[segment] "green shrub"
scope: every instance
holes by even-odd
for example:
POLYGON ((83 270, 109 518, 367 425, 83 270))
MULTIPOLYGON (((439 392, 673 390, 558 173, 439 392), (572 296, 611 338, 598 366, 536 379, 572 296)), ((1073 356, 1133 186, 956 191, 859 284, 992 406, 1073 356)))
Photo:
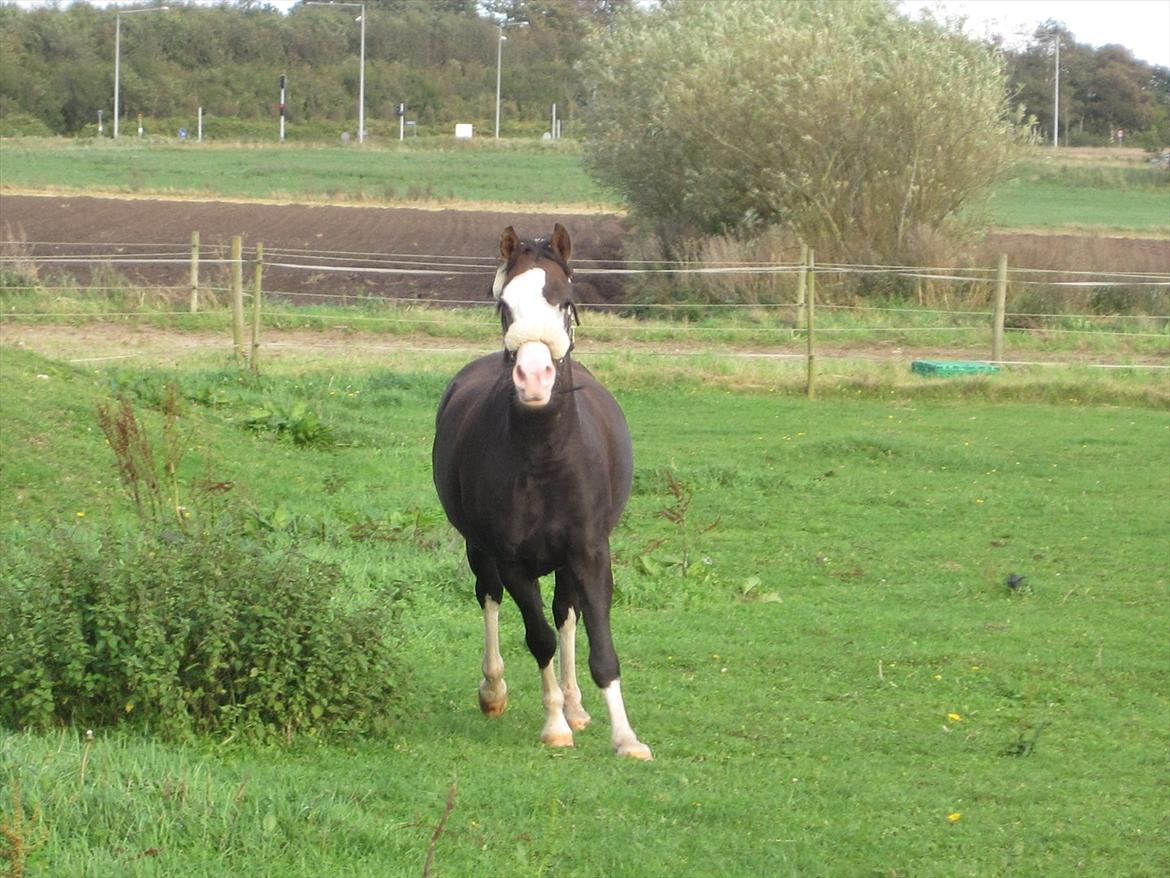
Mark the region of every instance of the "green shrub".
POLYGON ((289 741, 294 735, 377 731, 385 727, 395 689, 396 606, 384 595, 361 606, 345 606, 338 598, 341 576, 337 567, 246 537, 238 515, 222 515, 199 528, 92 533, 80 528, 10 536, 0 548, 9 560, 0 574, 0 726, 42 729, 63 723, 89 727, 129 724, 177 738, 194 732, 289 741))
POLYGON ((23 113, 9 112, 0 117, 0 137, 51 137, 55 134, 44 121, 29 114, 23 113))

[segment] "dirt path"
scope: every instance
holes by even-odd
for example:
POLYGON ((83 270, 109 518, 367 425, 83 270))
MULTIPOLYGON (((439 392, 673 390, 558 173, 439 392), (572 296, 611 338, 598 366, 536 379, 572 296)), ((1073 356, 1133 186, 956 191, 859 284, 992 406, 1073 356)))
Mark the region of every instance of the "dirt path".
MULTIPOLYGON (((0 322, 0 345, 24 348, 51 358, 97 367, 127 361, 150 366, 174 366, 193 356, 219 354, 225 361, 231 356, 232 342, 227 332, 207 330, 186 331, 154 326, 101 323, 77 325, 0 322)), ((449 354, 460 360, 496 349, 492 344, 465 339, 389 335, 342 328, 318 330, 264 330, 260 355, 266 360, 294 358, 299 362, 342 367, 346 364, 394 361, 397 365, 417 353, 449 354)), ((863 344, 826 344, 818 346, 818 361, 857 360, 904 365, 908 369, 912 360, 984 360, 989 355, 987 349, 863 344)), ((580 356, 587 361, 590 354, 609 354, 634 351, 670 358, 704 357, 713 352, 710 344, 674 341, 662 342, 582 340, 580 356)), ((728 358, 803 362, 805 353, 803 342, 779 347, 752 345, 719 345, 715 351, 728 358)), ((1018 361, 1037 363, 1109 364, 1110 356, 1090 352, 1030 353, 1018 361)), ((1129 363, 1165 368, 1167 364, 1163 356, 1126 357, 1129 363)))

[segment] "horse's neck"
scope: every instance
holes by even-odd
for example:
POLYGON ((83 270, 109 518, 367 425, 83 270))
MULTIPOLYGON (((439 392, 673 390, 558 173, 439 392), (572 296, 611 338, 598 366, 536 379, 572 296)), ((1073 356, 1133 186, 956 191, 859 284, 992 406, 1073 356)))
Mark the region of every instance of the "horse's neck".
POLYGON ((553 391, 558 397, 554 402, 552 410, 541 410, 522 412, 509 408, 509 433, 513 441, 527 459, 537 462, 557 462, 572 454, 575 444, 580 441, 580 417, 576 392, 573 388, 573 377, 570 362, 566 359, 563 368, 567 369, 563 382, 558 380, 558 388, 553 391))

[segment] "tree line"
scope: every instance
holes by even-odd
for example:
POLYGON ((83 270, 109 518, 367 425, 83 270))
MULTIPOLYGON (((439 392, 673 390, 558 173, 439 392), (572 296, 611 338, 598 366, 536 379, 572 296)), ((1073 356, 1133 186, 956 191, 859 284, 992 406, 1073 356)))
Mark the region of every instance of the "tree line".
MULTIPOLYGON (((367 0, 365 28, 365 87, 367 128, 397 128, 396 109, 403 102, 420 128, 450 133, 455 122, 469 122, 485 133, 494 126, 498 47, 502 33, 502 133, 532 135, 547 129, 551 104, 571 126, 584 96, 575 69, 588 35, 633 0, 367 0)), ((152 119, 190 118, 200 106, 211 116, 255 121, 275 119, 279 105, 278 76, 287 75, 286 110, 290 131, 355 128, 361 31, 356 8, 297 5, 287 14, 256 0, 177 4, 172 0, 166 12, 121 16, 120 100, 124 120, 143 114, 152 119)), ((32 8, 0 4, 0 120, 10 132, 24 125, 46 133, 72 136, 96 131, 98 109, 109 119, 113 109, 116 10, 78 2, 66 7, 32 8)))
MULTIPOLYGON (((630 0, 368 0, 366 27, 366 116, 369 129, 397 130, 395 111, 401 101, 422 131, 449 133, 454 122, 471 122, 484 133, 494 127, 497 51, 502 32, 502 132, 533 137, 546 129, 553 102, 571 134, 588 97, 580 66, 590 51, 590 37, 607 32, 621 11, 650 13, 630 0)), ((217 4, 172 2, 168 13, 122 16, 121 102, 124 118, 190 119, 199 105, 213 117, 262 123, 278 114, 277 76, 287 74, 286 110, 291 132, 321 132, 356 126, 360 39, 355 9, 297 5, 287 15, 259 0, 225 0, 217 4)), ((76 135, 96 131, 97 110, 112 113, 115 10, 77 2, 65 7, 33 8, 0 4, 0 131, 76 135)), ((1156 148, 1170 144, 1170 69, 1139 62, 1124 47, 1083 45, 1058 21, 1041 25, 1027 49, 1004 52, 1008 94, 1035 118, 1037 136, 1051 141, 1054 83, 1053 40, 1061 39, 1061 138, 1068 144, 1108 144, 1121 129, 1129 142, 1156 148)), ((724 5, 688 0, 723 15, 724 5)))
POLYGON ((1068 145, 1099 145, 1118 141, 1118 132, 1122 142, 1154 150, 1170 146, 1170 68, 1141 62, 1124 46, 1108 45, 1097 48, 1076 41, 1076 36, 1058 21, 1048 21, 1036 29, 1031 44, 1021 50, 1004 52, 1010 90, 1034 118, 1036 135, 1052 143, 1058 77, 1056 44, 1059 40, 1059 142, 1068 145))

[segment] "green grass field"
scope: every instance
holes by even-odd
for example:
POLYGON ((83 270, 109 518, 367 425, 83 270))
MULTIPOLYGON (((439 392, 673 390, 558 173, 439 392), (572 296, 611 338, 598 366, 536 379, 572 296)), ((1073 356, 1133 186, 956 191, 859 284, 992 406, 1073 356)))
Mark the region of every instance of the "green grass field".
POLYGON ((617 208, 616 198, 592 181, 582 170, 580 152, 569 146, 536 143, 496 145, 486 141, 470 145, 380 147, 233 146, 45 141, 10 141, 1 146, 0 186, 13 188, 85 190, 258 199, 328 200, 357 202, 482 201, 522 204, 592 205, 608 209, 617 208))
POLYGON ((75 367, 7 346, 0 353, 3 400, 0 529, 11 538, 45 521, 85 528, 128 515, 93 407, 116 388, 146 400, 165 378, 177 381, 190 399, 181 418, 191 437, 182 477, 234 481, 236 502, 252 507, 312 555, 341 563, 350 589, 395 582, 405 594, 403 663, 406 679, 393 732, 384 738, 260 748, 205 739, 178 746, 128 730, 1 734, 0 790, 5 822, 30 842, 26 875, 420 876, 432 845, 432 876, 1164 875, 1170 863, 1170 542, 1170 420, 1164 407, 993 402, 985 380, 893 386, 812 401, 763 383, 739 390, 735 375, 712 381, 634 354, 590 360, 623 403, 633 431, 637 464, 633 499, 614 537, 617 589, 614 623, 632 722, 657 756, 649 765, 612 758, 599 697, 587 687, 586 704, 597 718, 570 752, 540 747, 540 686, 513 606, 501 616, 512 705, 496 722, 476 710, 482 630, 459 544, 439 514, 428 470, 434 405, 459 356, 417 353, 339 361, 284 356, 248 380, 210 353, 166 366, 75 367), (242 428, 250 410, 301 402, 333 430, 333 448, 305 448, 242 428), (355 539, 352 521, 381 522, 408 514, 428 532, 425 541, 355 539), (670 523, 668 471, 695 493, 682 525, 670 523), (1003 584, 1011 572, 1028 577, 1015 593, 1003 584))
MULTIPOLYGON (((404 146, 331 147, 194 144, 49 140, 13 139, 0 144, 0 186, 14 189, 91 190, 120 193, 367 202, 486 202, 535 205, 588 206, 604 210, 622 210, 621 198, 596 184, 583 169, 579 148, 569 142, 545 144, 539 142, 411 143, 404 146)), ((1039 153, 1029 155, 1014 179, 999 185, 992 203, 991 221, 998 227, 1108 229, 1170 235, 1170 178, 1136 160, 1125 167, 1091 168, 1072 166, 1039 153)))
POLYGON ((1007 227, 1090 229, 1104 228, 1164 234, 1170 231, 1170 190, 1096 188, 1046 180, 1024 178, 1005 183, 996 191, 992 206, 992 213, 996 225, 1007 227))

